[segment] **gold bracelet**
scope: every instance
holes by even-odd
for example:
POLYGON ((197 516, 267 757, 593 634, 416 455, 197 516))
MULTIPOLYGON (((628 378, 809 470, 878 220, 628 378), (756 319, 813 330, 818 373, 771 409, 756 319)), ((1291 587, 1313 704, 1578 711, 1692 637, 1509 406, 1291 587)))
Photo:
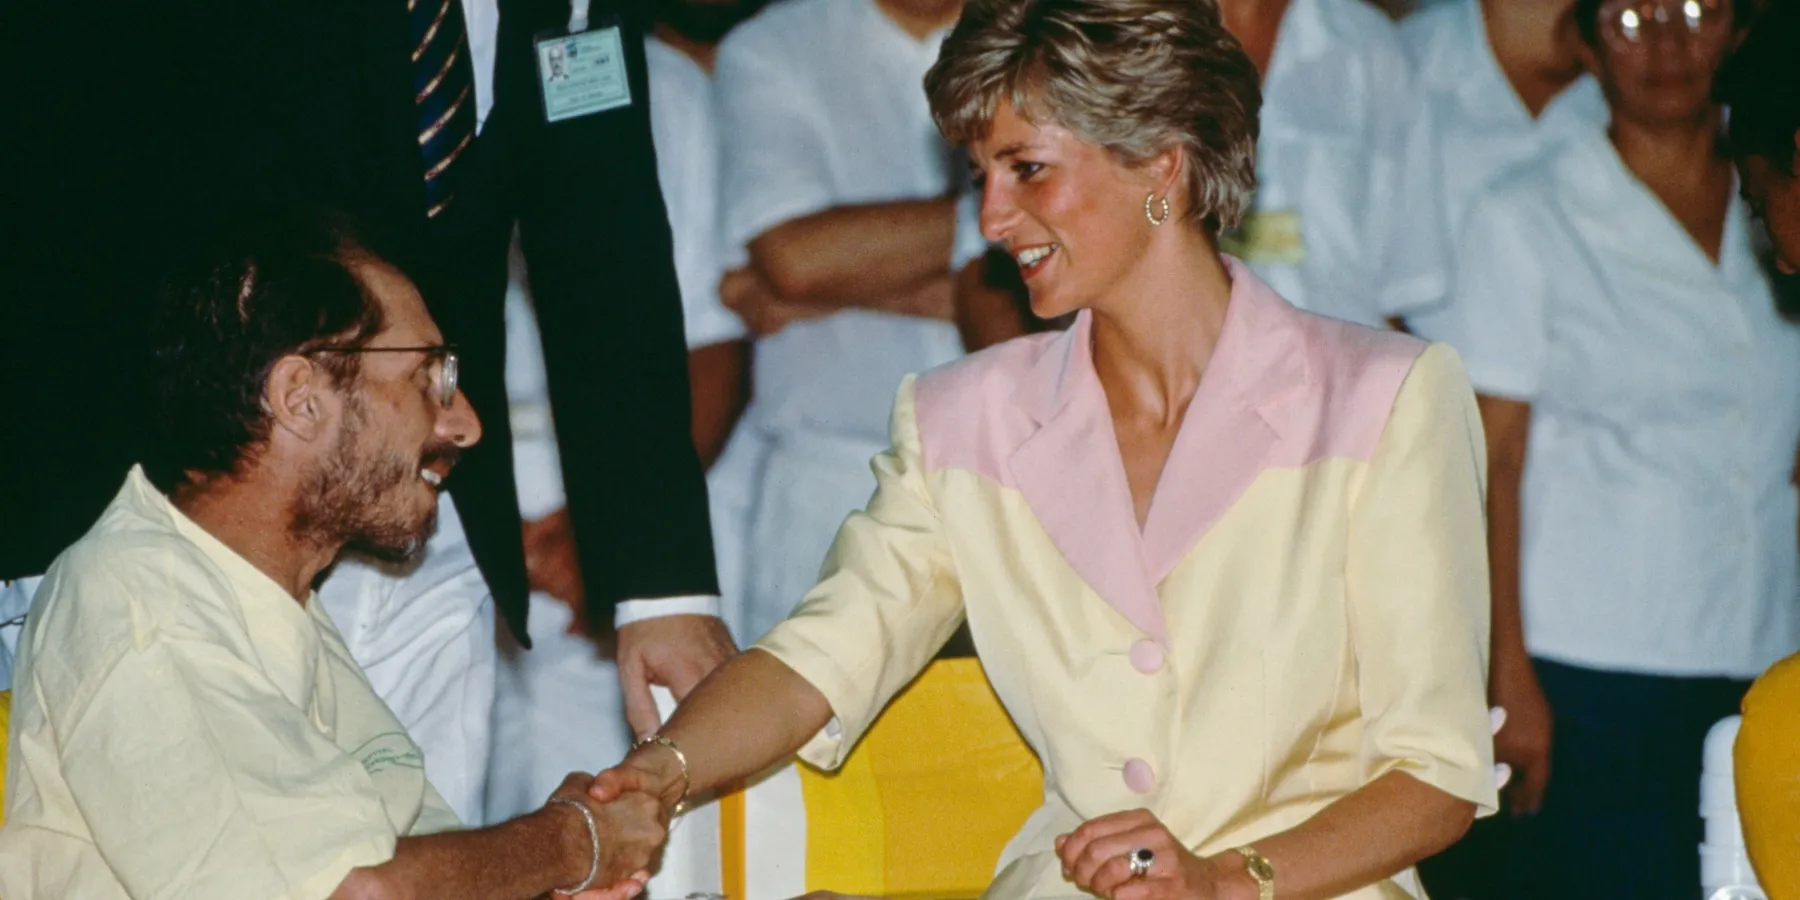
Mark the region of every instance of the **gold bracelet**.
POLYGON ((636 742, 633 746, 634 751, 649 745, 658 745, 666 748, 674 754, 680 766, 682 781, 682 790, 679 798, 672 808, 672 813, 678 814, 685 810, 691 786, 690 768, 684 752, 671 739, 659 734, 655 734, 636 742))

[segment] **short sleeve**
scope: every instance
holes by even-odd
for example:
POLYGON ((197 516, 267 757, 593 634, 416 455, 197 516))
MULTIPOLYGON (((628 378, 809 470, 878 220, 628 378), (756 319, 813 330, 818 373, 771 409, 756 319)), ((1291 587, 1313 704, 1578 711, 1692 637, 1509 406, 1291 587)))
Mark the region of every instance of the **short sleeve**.
POLYGON ((1450 348, 1433 344, 1417 359, 1399 391, 1377 448, 1353 494, 1346 568, 1346 586, 1364 730, 1361 761, 1364 778, 1370 781, 1389 771, 1401 771, 1491 813, 1497 808, 1486 684, 1490 613, 1484 510, 1485 455, 1479 416, 1460 362, 1450 348))
POLYGON ((1483 193, 1471 208, 1455 241, 1452 297, 1445 307, 1411 323, 1421 336, 1453 345, 1465 362, 1474 389, 1482 394, 1529 402, 1538 392, 1548 351, 1547 296, 1550 286, 1544 273, 1543 230, 1519 213, 1504 183, 1483 193))
POLYGON ((745 29, 721 45, 714 77, 721 139, 721 185, 723 236, 728 247, 741 247, 778 225, 832 207, 828 146, 824 143, 830 124, 823 120, 825 112, 774 43, 772 31, 745 29))
POLYGON ((878 487, 866 510, 853 514, 841 528, 828 555, 819 581, 787 620, 770 631, 757 645, 796 671, 827 698, 837 720, 800 750, 802 759, 828 770, 840 764, 890 699, 922 671, 962 621, 964 609, 950 549, 923 473, 911 377, 901 387, 892 419, 892 448, 872 462, 878 487))
MULTIPOLYGON (((398 830, 363 764, 325 738, 311 714, 295 705, 259 669, 221 643, 150 628, 132 640, 68 663, 81 671, 105 673, 73 681, 56 673, 70 669, 43 658, 30 688, 57 738, 54 748, 35 744, 30 752, 56 754, 31 765, 56 767, 107 866, 130 895, 200 899, 245 897, 328 898, 353 868, 378 865, 393 857, 398 830)), ((80 609, 82 591, 126 589, 108 577, 96 575, 63 586, 63 609, 80 609)))

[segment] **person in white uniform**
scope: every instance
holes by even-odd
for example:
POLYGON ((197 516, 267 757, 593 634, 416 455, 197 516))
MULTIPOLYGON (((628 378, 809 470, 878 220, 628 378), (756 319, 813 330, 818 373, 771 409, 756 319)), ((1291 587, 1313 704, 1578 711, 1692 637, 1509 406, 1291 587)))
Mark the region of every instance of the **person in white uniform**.
POLYGON ((1721 136, 1721 110, 1709 97, 1713 71, 1738 32, 1733 3, 1708 0, 1576 0, 1583 56, 1610 101, 1610 130, 1596 130, 1572 109, 1552 109, 1541 127, 1557 130, 1563 148, 1500 178, 1474 202, 1457 243, 1454 307, 1433 336, 1461 350, 1481 399, 1490 459, 1490 543, 1495 594, 1510 593, 1523 620, 1495 630, 1494 672, 1520 672, 1549 703, 1551 751, 1540 809, 1509 826, 1506 896, 1689 897, 1698 883, 1700 753, 1706 731, 1735 710, 1751 677, 1800 646, 1794 468, 1800 437, 1800 328, 1779 316, 1721 136))
POLYGON ((1302 308, 1367 325, 1383 325, 1404 314, 1441 304, 1445 290, 1443 230, 1432 198, 1437 191, 1432 131, 1395 24, 1365 0, 1293 0, 1271 3, 1254 0, 1220 0, 1225 21, 1261 71, 1264 103, 1257 163, 1258 188, 1253 211, 1240 227, 1222 237, 1222 249, 1237 255, 1280 294, 1302 308))
MULTIPOLYGON (((718 143, 713 114, 707 27, 723 29, 750 12, 740 3, 693 3, 702 9, 690 38, 664 21, 646 44, 657 167, 671 223, 695 400, 695 432, 708 477, 723 608, 728 625, 739 626, 737 585, 747 482, 756 460, 753 446, 737 440, 722 457, 720 450, 741 408, 744 325, 720 300, 721 279, 729 275, 742 291, 747 272, 724 272, 718 247, 718 143)), ((488 773, 487 820, 499 822, 530 809, 570 771, 623 757, 633 740, 624 712, 612 641, 581 619, 580 584, 548 583, 531 595, 529 652, 509 643, 501 652, 493 725, 497 740, 488 773)), ((561 462, 556 449, 538 326, 526 287, 523 257, 515 243, 507 310, 509 399, 521 512, 528 521, 545 521, 564 506, 561 462)))
POLYGON ((746 635, 752 639, 785 617, 812 582, 824 552, 843 518, 866 500, 873 486, 867 463, 885 447, 892 393, 903 377, 957 358, 963 349, 950 317, 960 168, 931 121, 920 83, 960 10, 960 0, 792 0, 766 9, 729 36, 720 46, 717 75, 723 144, 723 221, 727 246, 742 246, 775 290, 773 310, 741 310, 759 335, 753 354, 754 395, 744 421, 768 444, 751 516, 747 564, 746 635))

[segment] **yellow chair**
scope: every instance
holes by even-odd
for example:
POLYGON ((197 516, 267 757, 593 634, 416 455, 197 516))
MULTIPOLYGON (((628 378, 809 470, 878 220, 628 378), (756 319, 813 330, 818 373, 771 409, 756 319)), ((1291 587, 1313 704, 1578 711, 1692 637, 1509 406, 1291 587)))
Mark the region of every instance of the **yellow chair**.
POLYGON ((1800 654, 1775 664, 1756 681, 1742 704, 1743 718, 1733 750, 1735 789, 1747 849, 1760 884, 1770 898, 1800 897, 1800 654))
POLYGON ((977 897, 988 885, 1005 844, 1043 800, 1042 767, 1017 733, 974 658, 936 661, 889 706, 837 772, 825 773, 802 764, 790 766, 752 788, 725 796, 718 807, 722 892, 732 900, 775 900, 805 892, 827 890, 851 895, 912 900, 960 900, 977 897))

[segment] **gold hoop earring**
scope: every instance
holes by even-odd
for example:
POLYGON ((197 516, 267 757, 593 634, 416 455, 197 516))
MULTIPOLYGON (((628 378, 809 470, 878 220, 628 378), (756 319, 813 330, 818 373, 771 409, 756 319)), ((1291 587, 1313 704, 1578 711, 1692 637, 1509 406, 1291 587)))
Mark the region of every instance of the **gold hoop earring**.
POLYGON ((1146 218, 1153 227, 1160 226, 1168 220, 1170 213, 1170 205, 1166 195, 1161 201, 1161 214, 1160 218, 1153 214, 1153 203, 1156 195, 1152 192, 1147 194, 1144 206, 1144 211, 1146 218))

